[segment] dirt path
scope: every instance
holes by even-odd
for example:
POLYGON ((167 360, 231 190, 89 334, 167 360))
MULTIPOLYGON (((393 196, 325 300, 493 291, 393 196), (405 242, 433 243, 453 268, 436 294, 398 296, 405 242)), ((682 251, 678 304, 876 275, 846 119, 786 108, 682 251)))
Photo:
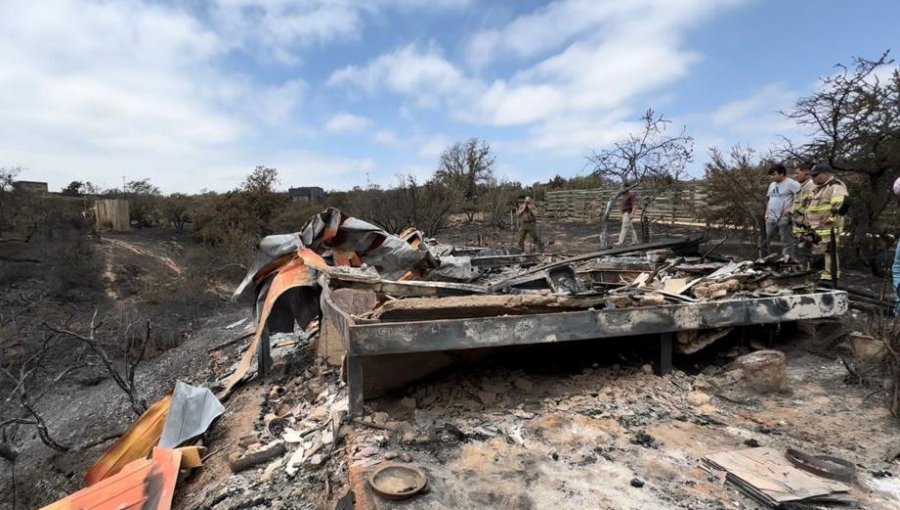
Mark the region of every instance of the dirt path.
POLYGON ((136 244, 135 240, 127 241, 120 239, 105 237, 103 242, 138 255, 155 260, 169 269, 176 275, 181 276, 185 270, 166 254, 165 254, 157 243, 144 243, 136 244))
POLYGON ((103 258, 103 270, 102 277, 104 284, 106 297, 113 301, 121 302, 128 299, 129 292, 123 292, 121 288, 122 284, 133 286, 135 282, 131 280, 142 275, 129 274, 128 268, 138 268, 145 275, 167 278, 182 278, 187 270, 167 253, 171 246, 156 239, 143 239, 133 235, 113 234, 108 234, 102 238, 100 252, 103 258), (163 268, 162 275, 155 268, 163 268))

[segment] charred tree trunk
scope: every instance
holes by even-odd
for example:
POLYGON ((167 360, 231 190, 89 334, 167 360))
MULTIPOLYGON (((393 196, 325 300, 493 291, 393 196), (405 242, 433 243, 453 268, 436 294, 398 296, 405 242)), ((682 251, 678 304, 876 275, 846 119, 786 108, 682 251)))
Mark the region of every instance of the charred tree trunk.
POLYGON ((604 212, 601 218, 600 233, 599 245, 601 250, 606 250, 609 246, 609 220, 614 206, 619 197, 623 195, 627 191, 626 188, 620 188, 616 193, 609 198, 605 207, 604 212))

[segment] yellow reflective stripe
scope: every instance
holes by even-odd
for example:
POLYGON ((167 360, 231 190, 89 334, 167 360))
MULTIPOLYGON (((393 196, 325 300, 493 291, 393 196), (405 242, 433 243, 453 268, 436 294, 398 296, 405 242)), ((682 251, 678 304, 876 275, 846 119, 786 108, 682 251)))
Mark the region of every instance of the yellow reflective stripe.
POLYGON ((826 203, 826 204, 810 206, 806 211, 810 213, 814 213, 831 211, 834 206, 830 203, 826 203))
POLYGON ((843 203, 845 196, 841 196, 833 197, 831 200, 831 204, 835 205, 839 205, 843 203))

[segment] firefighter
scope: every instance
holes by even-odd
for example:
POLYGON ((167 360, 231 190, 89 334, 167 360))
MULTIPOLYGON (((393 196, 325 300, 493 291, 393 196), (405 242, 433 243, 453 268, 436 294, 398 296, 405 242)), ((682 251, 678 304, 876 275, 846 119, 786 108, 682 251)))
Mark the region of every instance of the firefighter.
POLYGON ((811 169, 809 164, 801 162, 794 168, 793 179, 802 185, 793 202, 790 212, 793 225, 793 236, 796 241, 796 258, 803 265, 808 267, 810 263, 810 255, 809 251, 813 243, 810 234, 810 227, 806 221, 805 212, 812 198, 816 185, 811 175, 811 169))
POLYGON ((518 242, 519 247, 524 253, 525 249, 525 237, 530 235, 539 252, 543 252, 543 246, 537 231, 536 225, 537 209, 533 204, 530 197, 526 197, 523 204, 517 209, 517 214, 520 224, 518 242))
POLYGON ((832 167, 826 163, 819 163, 813 167, 811 174, 816 186, 804 210, 805 222, 820 240, 812 246, 812 254, 819 256, 824 256, 824 269, 821 276, 822 282, 831 283, 840 276, 838 256, 839 242, 843 227, 843 217, 847 212, 849 192, 845 184, 834 176, 832 167))

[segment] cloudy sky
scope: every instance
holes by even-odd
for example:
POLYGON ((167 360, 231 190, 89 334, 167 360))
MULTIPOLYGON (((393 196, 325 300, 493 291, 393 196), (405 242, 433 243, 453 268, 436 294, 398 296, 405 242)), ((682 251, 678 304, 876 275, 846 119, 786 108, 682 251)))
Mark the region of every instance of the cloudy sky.
POLYGON ((584 173, 584 154, 624 135, 648 106, 687 128, 697 141, 697 173, 710 145, 728 146, 738 143, 765 148, 781 134, 797 135, 792 125, 776 113, 816 85, 816 79, 852 56, 876 57, 888 47, 900 53, 900 1, 751 0, 201 0, 0 0, 0 166, 22 166, 22 179, 47 180, 55 190, 78 178, 110 187, 147 176, 167 192, 231 189, 257 164, 279 168, 283 186, 319 185, 331 189, 394 182, 397 174, 429 175, 445 145, 474 136, 488 139, 497 153, 498 175, 525 183, 584 173))

